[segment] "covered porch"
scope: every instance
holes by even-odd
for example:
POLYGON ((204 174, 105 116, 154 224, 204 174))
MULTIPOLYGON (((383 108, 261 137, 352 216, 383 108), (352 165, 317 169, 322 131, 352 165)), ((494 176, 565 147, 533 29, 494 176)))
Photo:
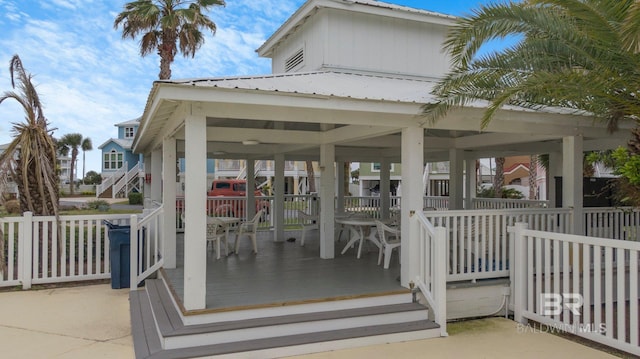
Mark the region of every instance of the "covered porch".
MULTIPOLYGON (((184 305, 187 310, 205 310, 207 301, 206 240, 206 183, 205 162, 207 158, 247 158, 247 173, 253 173, 256 159, 275 159, 275 195, 271 212, 273 224, 272 241, 285 242, 284 160, 319 160, 320 178, 318 197, 320 205, 318 257, 335 263, 335 213, 344 211, 343 163, 360 161, 381 162, 380 218, 386 218, 390 215, 389 168, 390 163, 402 163, 402 192, 400 211, 402 234, 400 284, 406 288, 419 271, 415 254, 419 244, 409 233, 410 214, 423 210, 423 168, 426 161, 450 160, 451 175, 449 209, 470 208, 476 186, 474 172, 476 158, 517 154, 550 153, 550 176, 563 176, 563 205, 579 214, 582 207, 582 157, 585 150, 612 148, 625 143, 628 133, 623 130, 610 135, 604 126, 587 117, 561 113, 553 110, 534 112, 511 108, 502 110, 485 130, 479 131, 482 106, 457 111, 435 124, 418 115, 421 104, 429 102, 430 81, 325 71, 257 77, 155 82, 135 143, 136 151, 144 153, 152 178, 163 178, 146 185, 145 191, 153 202, 175 204, 176 158, 186 158, 185 215, 188 219, 184 234, 184 305)), ((177 261, 175 222, 177 217, 175 205, 164 206, 164 232, 166 236, 164 269, 175 268, 177 261)), ((582 233, 582 215, 576 215, 569 225, 572 233, 582 233)), ((251 218, 256 200, 252 192, 247 191, 247 217, 251 218)), ((252 176, 247 176, 247 187, 255 186, 252 176)), ((552 181, 550 198, 555 198, 555 189, 552 181)))

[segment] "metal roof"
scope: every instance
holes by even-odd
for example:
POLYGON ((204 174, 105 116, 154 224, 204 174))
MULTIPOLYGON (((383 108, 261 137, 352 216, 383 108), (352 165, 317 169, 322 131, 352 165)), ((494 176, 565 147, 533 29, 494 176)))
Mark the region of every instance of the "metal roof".
POLYGON ((348 72, 324 71, 280 74, 262 76, 191 79, 176 81, 161 81, 164 82, 192 86, 231 89, 237 89, 274 92, 281 93, 315 95, 356 99, 416 103, 427 103, 433 101, 434 97, 429 93, 435 84, 435 80, 430 80, 401 77, 396 77, 348 72))
POLYGON ((101 149, 105 147, 108 143, 113 142, 115 143, 124 149, 130 150, 132 148, 133 140, 134 139, 121 139, 111 138, 99 146, 98 149, 101 149))
POLYGON ((118 123, 117 122, 114 126, 120 127, 124 126, 139 125, 141 117, 138 117, 138 118, 122 122, 118 123))

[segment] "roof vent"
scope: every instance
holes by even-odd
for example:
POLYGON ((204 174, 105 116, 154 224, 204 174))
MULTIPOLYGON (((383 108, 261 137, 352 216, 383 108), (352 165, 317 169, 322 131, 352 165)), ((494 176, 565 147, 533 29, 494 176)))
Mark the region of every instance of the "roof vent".
POLYGON ((304 61, 304 52, 302 48, 301 48, 291 56, 285 61, 285 72, 289 72, 295 69, 301 65, 304 61))

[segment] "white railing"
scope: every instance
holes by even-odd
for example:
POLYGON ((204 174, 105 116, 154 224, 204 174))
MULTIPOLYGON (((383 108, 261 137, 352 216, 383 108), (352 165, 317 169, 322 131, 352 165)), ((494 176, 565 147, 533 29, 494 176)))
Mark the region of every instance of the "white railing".
MULTIPOLYGON (((348 212, 353 212, 364 213, 376 219, 381 217, 380 206, 381 208, 381 197, 377 196, 344 196, 344 209, 348 212)), ((389 204, 390 208, 399 208, 400 204, 400 197, 396 196, 390 196, 390 202, 389 204)))
MULTIPOLYGON (((108 177, 102 179, 102 183, 96 186, 96 196, 98 197, 108 189, 114 185, 115 181, 119 180, 123 176, 125 175, 126 171, 126 162, 125 165, 116 171, 117 172, 110 173, 108 177)), ((112 198, 114 198, 115 194, 112 190, 112 198)))
POLYGON ((138 179, 142 170, 142 164, 138 163, 115 183, 113 187, 112 195, 114 198, 124 189, 125 198, 127 196, 130 190, 129 187, 133 179, 138 179))
POLYGON ((474 209, 499 209, 522 208, 548 208, 549 201, 532 200, 516 199, 491 198, 472 198, 474 209))
POLYGON ((29 289, 32 284, 41 284, 87 280, 106 279, 110 278, 109 245, 108 229, 103 223, 104 219, 115 224, 126 225, 129 221, 129 215, 102 215, 60 216, 59 224, 53 216, 33 216, 30 211, 19 217, 0 218, 0 229, 4 235, 0 243, 0 252, 6 264, 5 268, 0 268, 0 287, 20 285, 25 289, 29 289))
POLYGON ((526 319, 531 319, 556 330, 570 333, 640 356, 639 336, 638 287, 638 260, 640 252, 640 243, 539 231, 528 229, 526 224, 519 223, 512 229, 514 234, 514 320, 527 325, 526 319))
POLYGON ((423 208, 433 208, 439 210, 447 210, 449 207, 449 197, 441 196, 425 196, 423 199, 423 208))
POLYGON ((162 230, 163 216, 163 207, 159 207, 147 215, 143 218, 139 219, 137 215, 131 215, 130 220, 130 286, 131 290, 136 290, 137 286, 145 279, 162 267, 164 263, 164 252, 165 236, 162 230))
MULTIPOLYGON (((315 195, 285 195, 284 212, 284 222, 285 226, 299 224, 298 210, 301 210, 310 215, 318 215, 319 211, 319 198, 315 195)), ((207 214, 214 217, 227 216, 240 218, 246 221, 246 197, 208 197, 207 202, 207 214)), ((265 209, 265 215, 259 226, 261 228, 272 228, 274 224, 271 212, 274 207, 274 196, 256 196, 256 210, 265 209)), ((182 220, 184 213, 184 197, 178 197, 176 200, 176 227, 178 231, 184 231, 184 224, 182 220)))
POLYGON ((594 237, 598 237, 614 239, 638 241, 640 238, 640 233, 637 232, 640 230, 640 210, 628 207, 626 208, 584 208, 584 215, 585 235, 594 237))
POLYGON ((448 247, 448 281, 471 280, 505 277, 509 277, 509 251, 507 227, 513 225, 517 222, 528 222, 531 228, 565 233, 570 227, 571 213, 570 209, 522 209, 518 210, 449 211, 428 211, 424 213, 427 219, 436 226, 441 226, 447 228, 449 234, 448 247))
POLYGON ((424 215, 423 213, 417 212, 411 216, 410 227, 410 238, 418 238, 418 243, 419 271, 415 280, 418 287, 425 298, 430 309, 430 318, 440 326, 441 336, 447 336, 446 327, 446 293, 447 271, 446 259, 447 235, 447 230, 442 227, 434 227, 424 215))

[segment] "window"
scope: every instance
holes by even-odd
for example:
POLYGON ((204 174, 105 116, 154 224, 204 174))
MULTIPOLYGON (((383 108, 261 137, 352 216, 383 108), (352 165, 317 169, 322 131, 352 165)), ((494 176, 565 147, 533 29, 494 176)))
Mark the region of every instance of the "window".
MULTIPOLYGON (((374 172, 380 172, 381 167, 381 163, 371 163, 371 171, 374 172)), ((390 172, 393 172, 394 170, 394 165, 392 162, 390 165, 390 172)))
POLYGON ((227 182, 217 182, 215 186, 216 189, 229 189, 231 188, 231 184, 227 182))
POLYGON ((133 138, 135 134, 134 129, 134 127, 125 127, 124 130, 124 139, 133 138))
POLYGON ((107 153, 104 154, 103 163, 104 161, 103 166, 105 170, 113 170, 121 168, 123 165, 123 153, 112 150, 111 152, 107 153))

